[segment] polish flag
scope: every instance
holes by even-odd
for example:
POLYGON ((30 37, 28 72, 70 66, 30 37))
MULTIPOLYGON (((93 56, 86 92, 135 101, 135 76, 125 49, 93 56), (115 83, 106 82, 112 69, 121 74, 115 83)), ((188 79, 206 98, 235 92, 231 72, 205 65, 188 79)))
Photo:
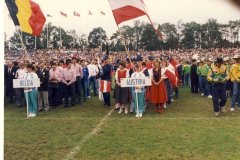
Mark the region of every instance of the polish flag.
POLYGON ((175 69, 173 65, 171 64, 169 64, 164 74, 167 76, 171 83, 173 88, 177 87, 178 78, 177 77, 175 73, 175 69))
POLYGON ((111 82, 103 80, 99 80, 99 84, 100 88, 99 86, 99 91, 104 93, 109 92, 111 92, 111 82))
POLYGON ((143 4, 142 0, 109 0, 110 5, 116 22, 118 26, 121 22, 127 21, 144 15, 147 15, 146 11, 144 7, 144 2, 143 4))
POLYGON ((159 38, 160 39, 162 39, 162 35, 161 32, 156 29, 155 28, 152 21, 147 13, 146 8, 145 10, 145 5, 143 1, 144 0, 109 0, 110 5, 115 19, 117 25, 125 21, 131 20, 144 15, 148 18, 151 24, 154 29, 154 30, 159 38))

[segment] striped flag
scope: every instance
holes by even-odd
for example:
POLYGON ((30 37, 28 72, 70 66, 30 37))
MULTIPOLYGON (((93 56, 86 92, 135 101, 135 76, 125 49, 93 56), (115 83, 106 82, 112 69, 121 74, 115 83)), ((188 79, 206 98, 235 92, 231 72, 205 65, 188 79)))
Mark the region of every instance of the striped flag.
POLYGON ((60 15, 66 17, 67 17, 67 14, 61 11, 60 10, 60 15))
POLYGON ((101 15, 105 15, 105 14, 102 10, 101 13, 100 11, 101 15))
POLYGON ((109 0, 109 3, 111 7, 117 26, 118 25, 123 22, 137 18, 146 15, 149 20, 151 24, 159 38, 160 39, 162 39, 162 35, 161 32, 156 29, 155 28, 145 8, 146 8, 144 3, 143 0, 109 0))
POLYGON ((42 30, 43 27, 46 21, 46 19, 39 5, 36 3, 32 1, 28 0, 5 0, 5 2, 9 11, 10 14, 13 21, 16 26, 20 26, 21 31, 24 32, 37 36, 41 34, 42 30))
POLYGON ((99 86, 99 91, 104 93, 109 92, 111 92, 111 82, 103 80, 99 80, 99 84, 100 88, 99 86))
POLYGON ((91 11, 89 9, 88 15, 93 15, 91 11))
POLYGON ((164 74, 167 76, 171 83, 173 87, 173 88, 177 87, 178 83, 177 85, 178 79, 178 78, 176 74, 174 66, 170 63, 167 68, 164 74))
POLYGON ((80 14, 74 11, 74 16, 80 17, 80 14))

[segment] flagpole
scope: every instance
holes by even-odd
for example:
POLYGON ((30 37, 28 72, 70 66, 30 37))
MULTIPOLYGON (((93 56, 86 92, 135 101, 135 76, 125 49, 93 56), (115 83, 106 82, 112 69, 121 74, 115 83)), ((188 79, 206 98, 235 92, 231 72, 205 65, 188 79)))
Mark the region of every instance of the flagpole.
POLYGON ((62 35, 61 31, 61 27, 59 27, 60 29, 60 46, 62 49, 62 36, 61 33, 62 35))
POLYGON ((49 23, 47 23, 47 50, 49 47, 49 23))
POLYGON ((17 33, 20 39, 22 48, 24 51, 26 55, 27 53, 27 51, 25 46, 23 42, 22 31, 20 29, 19 32, 17 27, 16 26, 17 33))
POLYGON ((35 50, 36 48, 37 38, 35 34, 35 50))

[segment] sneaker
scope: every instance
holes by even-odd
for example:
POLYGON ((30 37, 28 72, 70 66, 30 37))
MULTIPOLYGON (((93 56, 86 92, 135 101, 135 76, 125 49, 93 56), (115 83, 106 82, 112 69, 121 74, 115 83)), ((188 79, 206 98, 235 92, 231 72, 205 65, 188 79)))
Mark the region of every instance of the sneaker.
POLYGON ((204 94, 204 93, 202 93, 201 95, 203 98, 204 94))
POLYGON ((139 118, 139 114, 137 112, 136 117, 139 118))
POLYGON ((121 107, 118 113, 121 114, 122 113, 122 109, 121 107))
POLYGON ((32 113, 31 112, 28 116, 30 119, 32 117, 32 113))
POLYGON ((128 112, 128 108, 126 106, 125 108, 125 114, 129 113, 128 112))
POLYGON ((32 117, 36 117, 36 114, 32 114, 32 117))
POLYGON ((167 108, 166 103, 165 103, 163 107, 164 107, 165 110, 167 108))
POLYGON ((86 98, 90 99, 92 97, 89 96, 86 98))
POLYGON ((174 102, 174 99, 171 99, 171 102, 174 102))
POLYGON ((221 113, 225 113, 226 111, 225 107, 223 106, 224 107, 220 107, 220 109, 221 113))
POLYGON ((142 117, 143 116, 141 112, 139 115, 139 117, 142 117))
POLYGON ((216 112, 214 113, 215 117, 219 117, 219 112, 216 112))
POLYGON ((234 112, 235 109, 231 107, 230 111, 233 112, 234 112))
POLYGON ((210 94, 207 98, 211 99, 212 97, 210 94))

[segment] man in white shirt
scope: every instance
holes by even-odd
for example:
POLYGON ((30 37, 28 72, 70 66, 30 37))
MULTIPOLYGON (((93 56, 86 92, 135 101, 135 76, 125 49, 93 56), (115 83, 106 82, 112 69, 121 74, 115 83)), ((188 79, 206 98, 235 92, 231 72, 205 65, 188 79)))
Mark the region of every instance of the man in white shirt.
MULTIPOLYGON (((16 106, 18 107, 22 107, 25 101, 24 96, 24 89, 22 88, 16 88, 16 106)), ((25 62, 20 62, 19 66, 20 68, 16 71, 15 78, 18 79, 24 79, 24 75, 26 74, 26 69, 24 63, 25 62)))
POLYGON ((89 74, 89 89, 92 84, 92 87, 94 91, 94 96, 95 96, 99 95, 97 93, 97 83, 96 76, 99 72, 99 70, 97 66, 94 61, 93 59, 91 63, 92 64, 89 64, 87 68, 88 68, 89 74))

